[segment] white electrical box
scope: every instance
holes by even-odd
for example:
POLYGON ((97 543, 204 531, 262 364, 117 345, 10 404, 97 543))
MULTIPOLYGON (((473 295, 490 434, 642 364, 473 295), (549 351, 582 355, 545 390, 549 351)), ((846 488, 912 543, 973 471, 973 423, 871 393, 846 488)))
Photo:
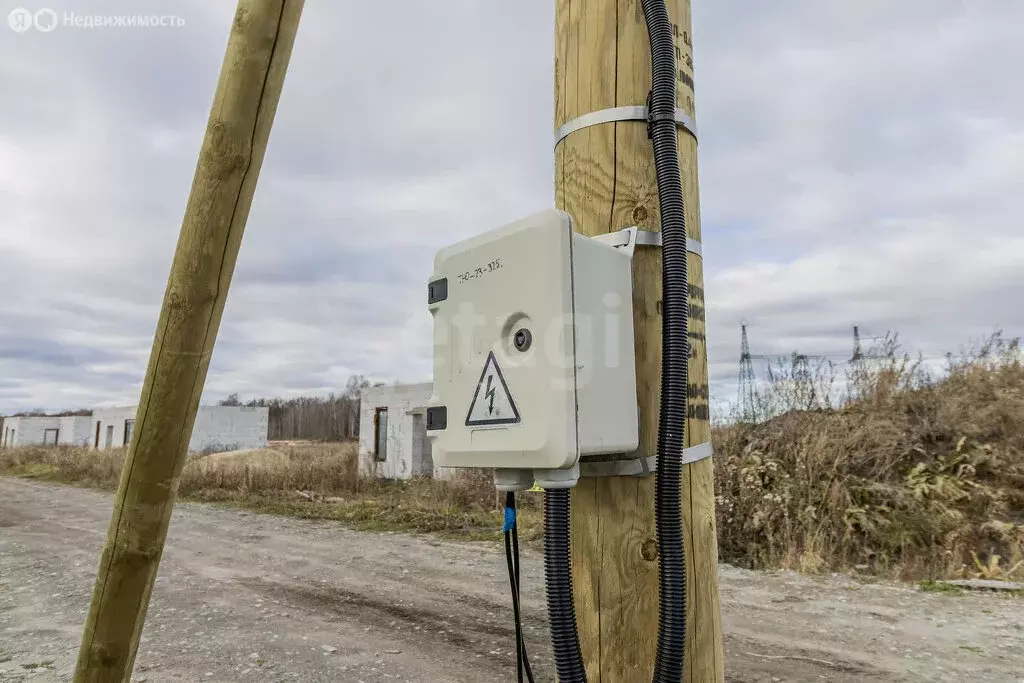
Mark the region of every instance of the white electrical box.
POLYGON ((628 253, 574 232, 570 215, 558 210, 548 210, 438 251, 428 286, 428 306, 434 318, 434 390, 427 407, 427 436, 432 439, 435 462, 440 466, 495 468, 498 488, 527 489, 535 482, 547 488, 570 487, 578 480, 580 456, 634 451, 638 446, 638 414, 634 352, 631 257, 628 253))

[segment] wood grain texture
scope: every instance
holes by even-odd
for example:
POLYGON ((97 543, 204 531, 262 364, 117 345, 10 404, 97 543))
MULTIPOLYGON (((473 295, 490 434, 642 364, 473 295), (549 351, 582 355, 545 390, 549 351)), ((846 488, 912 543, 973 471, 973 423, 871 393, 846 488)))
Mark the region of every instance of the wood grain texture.
POLYGON ((168 281, 136 418, 134 435, 126 457, 73 679, 80 683, 107 683, 129 680, 164 545, 179 480, 235 264, 298 27, 304 0, 239 0, 168 281))
MULTIPOLYGON (((613 683, 650 680, 656 651, 658 603, 658 574, 654 511, 655 479, 619 478, 584 478, 573 491, 571 528, 574 593, 583 654, 590 683, 613 683)), ((649 39, 640 0, 556 0, 555 127, 589 112, 612 107, 644 104, 651 84, 649 39)), ((578 231, 593 236, 632 225, 659 230, 659 209, 652 148, 643 122, 622 122, 589 127, 570 135, 556 147, 556 205, 572 214, 578 231)), ((688 625, 685 681, 724 682, 723 647, 718 588, 713 461, 708 459, 684 468, 683 499, 687 561, 688 625)), ((656 453, 661 361, 661 257, 657 249, 638 248, 634 260, 634 309, 638 395, 641 411, 641 444, 646 453, 656 453)), ((686 445, 710 440, 707 393, 708 374, 704 324, 703 265, 700 257, 689 255, 691 317, 689 327, 692 350, 689 369, 691 393, 686 445)), ((690 0, 668 0, 670 16, 677 27, 678 106, 694 116, 690 0)), ((681 131, 679 149, 684 186, 688 235, 701 239, 697 175, 697 143, 681 131)))

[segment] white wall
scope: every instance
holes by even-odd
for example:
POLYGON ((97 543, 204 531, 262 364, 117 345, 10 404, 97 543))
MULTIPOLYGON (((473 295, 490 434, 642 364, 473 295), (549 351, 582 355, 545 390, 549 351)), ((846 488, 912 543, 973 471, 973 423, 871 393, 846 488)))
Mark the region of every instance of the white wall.
POLYGON ((73 445, 88 446, 91 442, 91 430, 92 420, 91 416, 74 416, 76 417, 60 418, 64 421, 61 428, 61 438, 63 444, 64 434, 68 435, 72 439, 66 443, 73 443, 73 445))
MULTIPOLYGON (((199 406, 188 448, 190 452, 238 450, 267 447, 269 413, 269 407, 217 406, 199 406)), ((95 439, 96 422, 100 423, 99 449, 105 449, 109 428, 112 434, 111 446, 116 448, 124 446, 125 421, 135 419, 136 407, 117 407, 93 410, 91 433, 95 439)))
POLYGON ((189 451, 217 451, 265 448, 267 444, 269 421, 269 407, 219 406, 201 406, 198 411, 189 446, 189 451))
POLYGON ((3 419, 3 430, 0 434, 0 443, 8 447, 35 445, 42 445, 46 429, 58 429, 58 445, 86 446, 90 444, 90 430, 91 418, 87 416, 67 416, 65 417, 8 417, 3 419))
POLYGON ((97 409, 93 410, 91 430, 92 438, 91 444, 95 447, 97 445, 96 438, 96 426, 99 422, 99 433, 98 448, 102 450, 108 447, 107 438, 108 432, 111 436, 109 446, 113 448, 124 447, 125 424, 127 420, 134 420, 136 411, 134 407, 112 407, 114 408, 97 409))
MULTIPOLYGON (((420 447, 420 440, 414 432, 414 421, 425 420, 425 404, 432 392, 431 383, 366 388, 362 393, 360 403, 360 428, 359 469, 361 475, 392 479, 406 479, 415 476, 422 460, 416 454, 416 449, 420 447), (375 416, 377 408, 387 408, 386 461, 375 461, 375 416)), ((433 466, 428 469, 436 479, 451 476, 451 470, 433 466)), ((423 451, 430 453, 431 442, 425 438, 425 432, 421 432, 423 451)))

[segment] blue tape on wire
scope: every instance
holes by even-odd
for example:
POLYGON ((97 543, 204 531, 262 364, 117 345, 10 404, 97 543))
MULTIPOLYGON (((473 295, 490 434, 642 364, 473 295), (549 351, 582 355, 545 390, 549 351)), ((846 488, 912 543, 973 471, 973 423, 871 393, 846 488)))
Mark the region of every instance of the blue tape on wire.
POLYGON ((516 512, 514 508, 506 507, 504 510, 504 522, 502 532, 510 532, 516 525, 516 512))

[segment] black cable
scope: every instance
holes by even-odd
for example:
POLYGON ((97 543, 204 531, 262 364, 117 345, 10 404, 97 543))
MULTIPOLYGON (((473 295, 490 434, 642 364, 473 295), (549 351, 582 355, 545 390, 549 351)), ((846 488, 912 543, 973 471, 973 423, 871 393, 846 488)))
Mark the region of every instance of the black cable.
POLYGON ((511 541, 511 531, 504 531, 504 539, 507 565, 512 596, 515 628, 517 681, 523 683, 522 646, 522 636, 519 624, 519 610, 511 541))
POLYGON ((687 237, 681 172, 678 157, 677 127, 674 118, 676 103, 676 69, 673 30, 665 0, 641 0, 650 39, 652 62, 652 86, 649 98, 648 133, 653 145, 660 211, 662 242, 662 365, 659 425, 656 506, 660 596, 658 646, 653 679, 654 683, 678 683, 682 680, 685 643, 686 618, 685 553, 683 542, 681 503, 682 456, 687 406, 689 342, 687 337, 688 311, 687 237))
POLYGON ((507 565, 512 595, 516 641, 517 679, 518 683, 523 683, 524 672, 528 682, 534 683, 534 679, 527 655, 521 617, 520 574, 519 558, 518 529, 514 491, 506 494, 505 511, 505 522, 503 526, 507 565))
MULTIPOLYGON (((518 532, 518 521, 517 521, 511 532, 513 549, 515 582, 516 588, 516 604, 517 608, 521 609, 520 585, 520 560, 518 532)), ((518 627, 519 631, 522 635, 522 657, 523 665, 527 679, 531 683, 535 683, 525 644, 525 635, 519 617, 517 617, 518 627)))
POLYGON ((581 653, 574 608, 571 569, 569 520, 570 508, 570 497, 568 489, 550 489, 545 492, 545 574, 550 630, 558 679, 559 683, 586 683, 586 675, 581 653))

